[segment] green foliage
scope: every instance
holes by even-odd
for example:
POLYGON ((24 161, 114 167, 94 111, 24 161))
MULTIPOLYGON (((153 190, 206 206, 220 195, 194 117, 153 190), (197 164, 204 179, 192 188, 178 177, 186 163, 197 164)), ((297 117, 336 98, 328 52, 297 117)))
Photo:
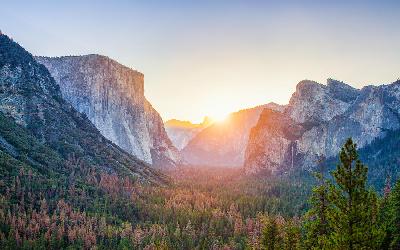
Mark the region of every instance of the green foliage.
MULTIPOLYGON (((386 184, 386 177, 391 175, 391 185, 395 180, 400 179, 400 172, 398 168, 400 164, 400 129, 395 130, 389 130, 385 131, 386 136, 377 138, 367 145, 358 151, 359 157, 365 165, 369 166, 368 173, 368 185, 372 186, 381 194, 386 184)), ((335 167, 338 158, 334 157, 329 159, 328 158, 324 165, 335 167)))
MULTIPOLYGON (((38 184, 39 179, 31 179, 30 173, 21 170, 11 181, 8 188, 0 196, 0 233, 4 238, 0 237, 1 246, 11 245, 15 248, 23 248, 23 246, 46 249, 73 248, 88 248, 94 246, 99 248, 140 249, 147 247, 162 249, 195 249, 226 248, 243 249, 249 245, 260 246, 262 238, 261 232, 269 218, 266 214, 278 211, 289 214, 294 214, 286 207, 300 207, 287 205, 274 207, 263 203, 248 204, 245 209, 241 209, 243 197, 250 197, 255 201, 260 200, 269 189, 284 184, 277 181, 268 185, 256 179, 231 178, 237 175, 237 170, 211 170, 200 173, 194 169, 174 171, 169 173, 176 181, 174 185, 165 187, 149 186, 131 182, 130 179, 102 173, 96 173, 95 169, 88 171, 81 171, 76 159, 71 159, 67 168, 80 173, 62 182, 55 181, 55 187, 30 193, 30 186, 38 184), (225 192, 236 184, 240 187, 248 187, 243 189, 239 188, 230 193, 225 192), (181 171, 187 171, 185 176, 178 177, 181 171), (30 232, 35 227, 35 233, 30 232), (189 184, 187 178, 192 179, 189 184)), ((282 248, 287 249, 297 246, 300 239, 298 224, 289 218, 279 217, 279 243, 282 248)), ((290 194, 281 191, 281 196, 290 196, 290 194)), ((276 196, 275 200, 281 200, 276 196)))
POLYGON ((262 234, 262 242, 264 249, 269 250, 280 249, 282 244, 282 240, 279 231, 277 223, 275 219, 271 217, 266 223, 266 224, 263 229, 262 234))
POLYGON ((388 225, 388 231, 390 235, 390 249, 400 249, 400 180, 398 180, 391 193, 389 197, 389 202, 388 207, 389 213, 387 213, 389 222, 388 225))
POLYGON ((377 201, 376 194, 372 191, 366 189, 367 175, 368 168, 362 164, 358 157, 356 146, 349 138, 340 152, 340 163, 335 171, 331 172, 335 181, 335 185, 330 185, 329 195, 329 199, 332 204, 333 208, 332 212, 328 214, 331 226, 333 230, 330 239, 334 247, 338 249, 347 249, 378 248, 382 237, 382 231, 376 226, 377 218, 377 201))
POLYGON ((300 249, 301 247, 301 229, 299 223, 300 222, 295 223, 295 219, 291 219, 285 224, 284 229, 284 235, 283 239, 284 245, 284 249, 288 250, 295 249, 300 249))
POLYGON ((385 131, 386 135, 382 138, 377 138, 367 146, 359 150, 360 157, 369 167, 370 165, 368 176, 368 182, 375 187, 377 191, 382 191, 386 183, 385 182, 387 175, 391 176, 392 183, 393 185, 393 181, 400 179, 400 172, 398 168, 400 161, 400 129, 390 131, 392 130, 385 131))
POLYGON ((399 235, 398 224, 400 220, 400 183, 380 202, 375 192, 366 188, 367 169, 358 159, 355 145, 348 141, 341 152, 341 163, 333 173, 332 182, 317 173, 318 185, 313 190, 310 200, 310 206, 303 224, 301 216, 307 210, 304 202, 309 193, 309 184, 295 177, 261 179, 241 176, 239 170, 181 168, 167 173, 175 181, 168 186, 144 185, 127 178, 112 174, 107 174, 72 155, 65 161, 56 152, 40 143, 25 130, 0 114, 0 133, 16 152, 27 152, 16 156, 3 143, 0 149, 0 170, 4 175, 0 198, 0 245, 2 249, 28 248, 41 249, 77 248, 122 249, 197 249, 227 248, 236 249, 369 249, 389 248, 397 250, 399 235), (54 162, 64 163, 58 168, 54 162), (14 135, 12 131, 16 131, 19 136, 14 135))
MULTIPOLYGON (((243 249, 400 249, 400 182, 381 201, 374 191, 367 189, 367 168, 359 161, 356 146, 348 139, 340 154, 340 163, 332 174, 332 180, 326 180, 321 174, 317 175, 318 185, 313 189, 308 212, 305 200, 309 193, 312 182, 304 171, 264 179, 243 177, 241 171, 234 169, 180 168, 168 173, 174 182, 166 182, 166 177, 123 151, 103 137, 84 115, 80 114, 62 99, 57 85, 45 67, 37 63, 32 56, 20 46, 4 35, 0 35, 0 67, 7 72, 0 82, 0 101, 17 100, 18 104, 11 105, 10 114, 20 111, 22 127, 5 114, 0 113, 0 249, 243 249), (147 181, 151 183, 168 185, 148 185, 147 181)), ((400 131, 388 131, 385 138, 376 140, 361 151, 362 159, 374 167, 370 174, 370 183, 382 188, 382 173, 376 170, 382 168, 385 175, 398 177, 400 131)))
POLYGON ((319 181, 319 185, 313 188, 312 194, 310 200, 311 207, 306 215, 306 219, 305 228, 307 233, 306 235, 304 244, 310 249, 330 249, 329 245, 328 236, 332 233, 332 229, 328 219, 329 214, 332 213, 332 207, 328 197, 328 185, 327 180, 319 173, 315 175, 319 181))
POLYGON ((383 241, 385 234, 383 227, 379 222, 378 199, 375 192, 366 188, 368 168, 362 164, 358 157, 356 146, 351 139, 348 139, 340 152, 340 163, 332 173, 334 183, 330 183, 320 175, 318 175, 321 184, 313 190, 313 195, 311 199, 311 203, 312 207, 308 214, 308 222, 306 223, 307 233, 306 244, 307 248, 316 249, 379 249, 383 241))
POLYGON ((2 105, 2 115, 13 117, 19 124, 23 124, 23 128, 9 122, 4 123, 2 118, 0 135, 6 137, 4 145, 10 144, 18 149, 13 157, 25 162, 29 161, 28 165, 43 165, 42 172, 49 167, 58 172, 69 172, 64 167, 66 162, 71 156, 76 157, 84 164, 105 172, 112 172, 121 176, 140 177, 142 181, 152 182, 160 184, 168 181, 162 174, 152 169, 148 165, 122 150, 101 135, 94 125, 90 122, 88 118, 77 111, 68 103, 62 97, 59 87, 46 68, 35 60, 31 54, 5 35, 0 35, 0 69, 5 72, 0 77, 0 101, 2 105), (20 138, 15 128, 25 134, 20 138))

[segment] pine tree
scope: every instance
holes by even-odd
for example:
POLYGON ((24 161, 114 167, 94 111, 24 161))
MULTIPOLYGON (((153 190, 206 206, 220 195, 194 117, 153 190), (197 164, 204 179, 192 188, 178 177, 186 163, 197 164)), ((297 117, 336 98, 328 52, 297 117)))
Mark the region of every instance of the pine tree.
POLYGON ((384 232, 384 236, 381 243, 380 248, 381 249, 389 249, 392 239, 393 239, 392 234, 393 229, 391 225, 391 219, 392 215, 390 205, 390 198, 392 193, 391 190, 391 176, 387 174, 385 186, 383 190, 383 194, 384 194, 382 199, 380 199, 379 206, 378 220, 378 224, 380 225, 383 232, 384 232))
POLYGON ((276 218, 269 218, 262 232, 262 244, 265 250, 272 250, 279 249, 280 247, 281 240, 279 232, 279 228, 275 219, 276 218))
POLYGON ((380 242, 383 234, 377 225, 377 198, 375 192, 366 189, 367 174, 368 168, 362 164, 358 157, 356 146, 350 137, 343 147, 340 153, 340 163, 332 173, 336 185, 331 184, 329 188, 329 199, 332 205, 332 210, 329 214, 328 220, 332 229, 332 233, 329 238, 334 247, 338 249, 371 249, 378 248, 380 242))
POLYGON ((389 230, 391 234, 392 238, 390 246, 391 249, 400 249, 400 179, 396 184, 391 193, 389 199, 390 214, 389 225, 389 230))
POLYGON ((330 202, 328 198, 328 183, 321 172, 314 174, 319 181, 319 186, 315 187, 312 192, 313 192, 310 201, 311 208, 306 215, 306 221, 305 226, 306 232, 305 246, 309 249, 329 249, 328 238, 332 230, 328 220, 328 213, 330 209, 330 202))
POLYGON ((283 236, 284 247, 283 249, 287 250, 291 250, 300 249, 300 229, 294 219, 291 219, 285 223, 284 230, 284 238, 283 236))

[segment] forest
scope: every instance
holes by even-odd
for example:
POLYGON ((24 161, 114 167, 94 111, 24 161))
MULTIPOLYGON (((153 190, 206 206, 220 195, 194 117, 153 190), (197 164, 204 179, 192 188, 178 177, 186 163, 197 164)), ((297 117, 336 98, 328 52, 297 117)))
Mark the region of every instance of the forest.
POLYGON ((400 250, 400 17, 400 0, 363 1, 229 0, 186 1, 182 0, 42 1, 1 1, 0 10, 0 250, 115 250, 400 250))
POLYGON ((182 167, 166 172, 167 180, 159 185, 141 183, 136 180, 102 172, 87 165, 72 155, 68 161, 67 178, 41 178, 39 173, 25 165, 17 162, 2 162, 2 166, 12 163, 17 170, 11 178, 1 181, 0 212, 0 245, 2 249, 400 249, 400 180, 392 187, 389 177, 383 191, 372 189, 367 183, 368 169, 360 160, 355 145, 350 138, 343 147, 335 169, 327 176, 323 170, 309 175, 299 173, 288 176, 246 177, 238 169, 182 167))

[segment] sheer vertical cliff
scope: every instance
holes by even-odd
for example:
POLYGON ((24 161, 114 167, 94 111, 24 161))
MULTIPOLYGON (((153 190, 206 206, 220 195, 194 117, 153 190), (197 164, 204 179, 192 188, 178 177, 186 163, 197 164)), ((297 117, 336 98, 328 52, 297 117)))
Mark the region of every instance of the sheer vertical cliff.
POLYGON ((85 56, 70 56, 54 58, 36 57, 37 61, 45 65, 60 87, 62 96, 79 111, 85 114, 89 119, 104 136, 128 152, 142 160, 157 167, 174 166, 179 160, 178 152, 169 139, 165 131, 161 117, 146 99, 144 95, 144 74, 126 67, 107 57, 99 55, 87 55, 85 56))

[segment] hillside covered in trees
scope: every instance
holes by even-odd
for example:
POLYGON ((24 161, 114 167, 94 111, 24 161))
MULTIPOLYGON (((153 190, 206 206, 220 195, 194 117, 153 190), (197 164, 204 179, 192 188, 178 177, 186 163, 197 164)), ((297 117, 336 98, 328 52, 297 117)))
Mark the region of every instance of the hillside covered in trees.
POLYGON ((77 183, 71 180, 47 190, 31 170, 20 169, 7 187, 3 183, 0 201, 0 243, 3 249, 57 249, 64 248, 161 249, 398 249, 400 236, 400 180, 392 189, 388 183, 382 196, 367 187, 367 167, 358 160, 356 146, 349 140, 343 148, 338 166, 332 173, 332 179, 324 178, 322 174, 316 174, 315 186, 310 193, 311 182, 307 183, 297 177, 265 180, 257 178, 242 177, 233 169, 208 169, 182 168, 168 173, 174 181, 166 186, 145 185, 110 174, 96 175, 94 171, 86 171, 78 164, 71 163, 70 167, 80 175, 83 183, 77 183))

